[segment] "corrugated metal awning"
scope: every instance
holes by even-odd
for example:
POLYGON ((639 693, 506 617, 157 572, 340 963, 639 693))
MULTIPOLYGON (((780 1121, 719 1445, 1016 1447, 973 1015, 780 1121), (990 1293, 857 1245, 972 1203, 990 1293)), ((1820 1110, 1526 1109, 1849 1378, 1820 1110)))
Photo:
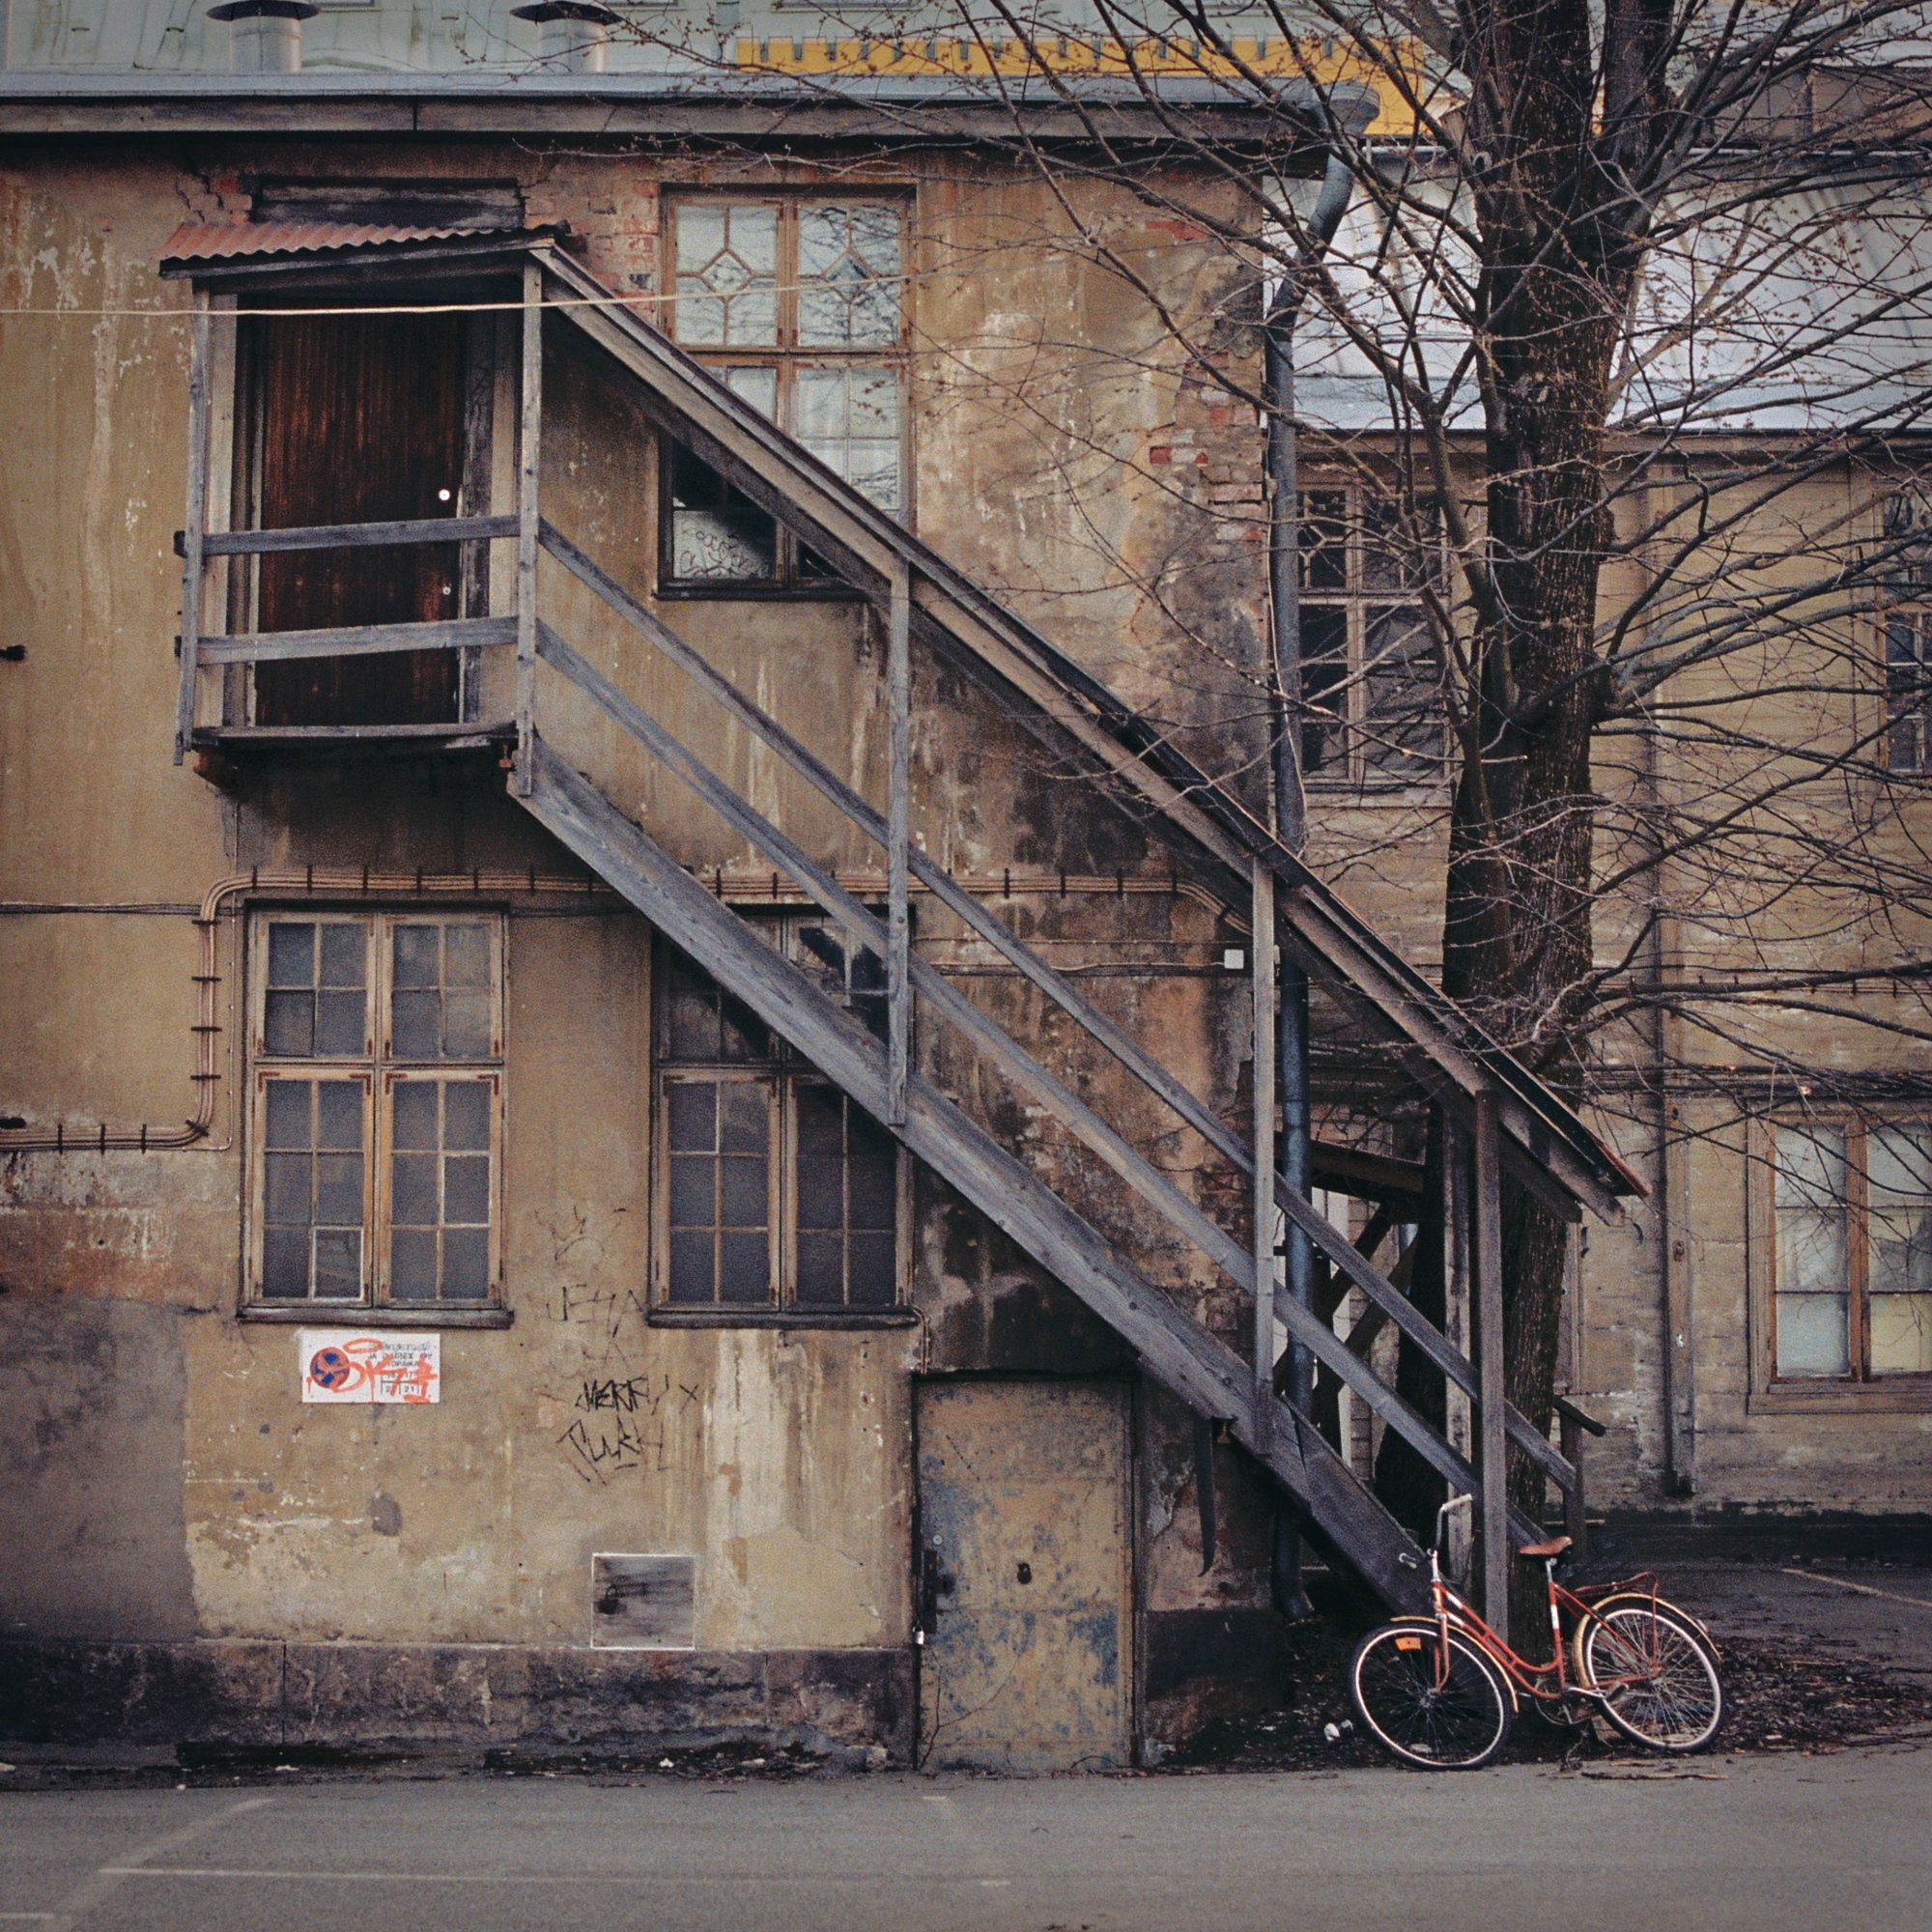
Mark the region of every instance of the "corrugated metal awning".
POLYGON ((533 240, 556 232, 554 228, 435 227, 325 222, 263 222, 255 223, 183 223, 160 250, 160 263, 231 261, 270 256, 314 254, 428 242, 508 239, 519 235, 533 240))

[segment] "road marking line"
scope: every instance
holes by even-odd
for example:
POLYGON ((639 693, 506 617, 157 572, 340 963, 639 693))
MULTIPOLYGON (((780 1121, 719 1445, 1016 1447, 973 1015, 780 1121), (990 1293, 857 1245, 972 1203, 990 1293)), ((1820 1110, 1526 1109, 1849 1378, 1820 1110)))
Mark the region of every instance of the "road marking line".
POLYGON ((1852 1592, 1924 1608, 1932 1609, 1932 1600, 1871 1586, 1814 1571, 1780 1566, 1780 1573, 1789 1577, 1829 1583, 1852 1592))
MULTIPOLYGON (((848 1886, 855 1882, 849 1873, 803 1874, 728 1871, 672 1874, 651 1870, 608 1874, 577 1873, 506 1873, 372 1871, 333 1871, 312 1868, 176 1867, 152 1865, 103 1866, 99 1875, 123 1879, 223 1880, 259 1882, 333 1883, 609 1887, 659 1886, 764 1885, 790 1887, 806 1884, 848 1886)), ((923 1886, 952 1884, 1009 1886, 1012 1880, 943 1875, 921 1875, 917 1882, 923 1886)))
POLYGON ((71 1932, 77 1921, 108 1899, 131 1876, 145 1875, 149 1868, 144 1861, 212 1833, 238 1816, 270 1806, 275 1801, 269 1797, 255 1797, 240 1801, 188 1825, 157 1836, 136 1847, 128 1857, 128 1863, 99 1867, 62 1902, 60 1911, 46 1915, 43 1920, 58 1927, 60 1932, 71 1932))

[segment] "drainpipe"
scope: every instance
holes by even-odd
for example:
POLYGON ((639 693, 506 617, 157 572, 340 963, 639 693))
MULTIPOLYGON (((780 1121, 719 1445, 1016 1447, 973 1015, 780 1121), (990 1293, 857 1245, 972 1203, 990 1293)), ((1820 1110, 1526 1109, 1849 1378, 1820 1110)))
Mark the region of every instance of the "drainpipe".
MULTIPOLYGON (((1268 410, 1264 460, 1269 492, 1269 596, 1273 651, 1269 695, 1274 832, 1284 845, 1298 856, 1306 844, 1306 814, 1299 737, 1302 684, 1298 590, 1299 535, 1293 339, 1311 270, 1331 242, 1350 196, 1354 180, 1345 157, 1331 145, 1315 209, 1307 222, 1307 250, 1273 289, 1264 325, 1264 384, 1268 410)), ((1308 987, 1306 974, 1286 957, 1279 971, 1278 1084, 1282 1104, 1281 1164, 1286 1185, 1307 1199, 1311 1191, 1308 987)), ((1285 1504, 1276 1513, 1271 1577, 1274 1607, 1287 1618, 1312 1614, 1301 1581, 1301 1539, 1285 1504)), ((1313 1305, 1313 1249, 1306 1235, 1291 1224, 1286 1233, 1286 1281, 1291 1297, 1305 1308, 1313 1305)), ((1291 1341, 1288 1401, 1305 1415, 1312 1405, 1314 1362, 1307 1349, 1291 1341)))
POLYGON ((232 71, 239 73, 294 73, 302 66, 302 22, 320 12, 313 0, 225 0, 208 10, 209 17, 230 25, 230 62, 232 71))

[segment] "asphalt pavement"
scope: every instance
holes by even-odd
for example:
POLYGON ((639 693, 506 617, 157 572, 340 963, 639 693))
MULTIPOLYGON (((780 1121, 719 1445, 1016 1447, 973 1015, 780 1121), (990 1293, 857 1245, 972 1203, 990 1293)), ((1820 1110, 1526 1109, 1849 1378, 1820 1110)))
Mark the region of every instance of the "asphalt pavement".
POLYGON ((0 1795, 0 1927, 142 1932, 391 1932, 396 1926, 743 1932, 1223 1932, 1248 1927, 1507 1932, 1548 1924, 1697 1932, 1921 1932, 1932 1919, 1932 1750, 1899 1748, 1577 1771, 1523 1765, 1470 1776, 1371 1773, 980 1780, 894 1775, 721 1784, 660 1776, 618 1784, 580 1778, 393 1778, 169 1790, 47 1790, 0 1795))

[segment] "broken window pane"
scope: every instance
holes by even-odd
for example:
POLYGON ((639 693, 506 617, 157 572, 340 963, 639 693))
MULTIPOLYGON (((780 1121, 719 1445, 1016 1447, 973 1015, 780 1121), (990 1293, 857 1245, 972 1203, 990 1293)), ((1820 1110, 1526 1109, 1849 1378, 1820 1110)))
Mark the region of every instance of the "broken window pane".
POLYGON ((796 928, 799 962, 829 997, 854 1013, 874 1037, 883 1039, 888 1030, 888 990, 884 964, 879 955, 831 921, 813 918, 800 922, 796 928))
POLYGON ((775 520, 681 445, 672 444, 671 454, 671 496, 668 576, 680 582, 757 582, 775 579, 778 568, 778 534, 775 520))

